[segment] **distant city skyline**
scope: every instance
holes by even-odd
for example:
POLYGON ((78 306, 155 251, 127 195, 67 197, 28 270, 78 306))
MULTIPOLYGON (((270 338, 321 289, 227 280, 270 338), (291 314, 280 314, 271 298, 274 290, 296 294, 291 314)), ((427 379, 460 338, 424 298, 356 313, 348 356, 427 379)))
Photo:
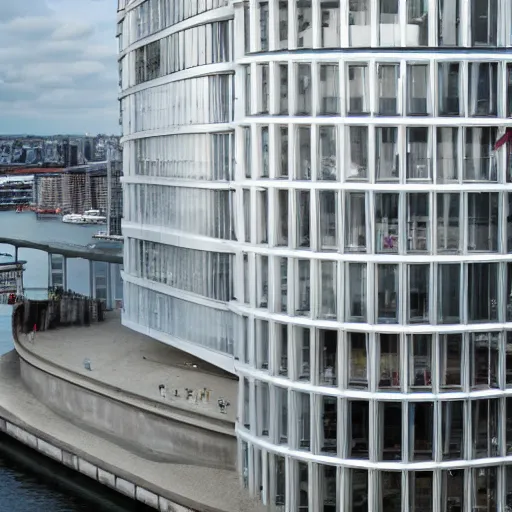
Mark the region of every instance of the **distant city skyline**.
POLYGON ((23 136, 30 134, 43 137, 61 134, 83 136, 87 133, 92 136, 103 133, 116 135, 120 133, 117 97, 117 44, 115 36, 117 2, 106 0, 25 0, 21 2, 7 2, 2 7, 2 17, 0 24, 0 137, 12 134, 23 136))

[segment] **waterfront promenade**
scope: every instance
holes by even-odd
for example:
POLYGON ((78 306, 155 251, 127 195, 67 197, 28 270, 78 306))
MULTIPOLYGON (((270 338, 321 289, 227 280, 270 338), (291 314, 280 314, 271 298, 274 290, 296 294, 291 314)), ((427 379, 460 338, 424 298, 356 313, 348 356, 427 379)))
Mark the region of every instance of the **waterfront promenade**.
MULTIPOLYGON (((82 465, 75 463, 82 472, 163 511, 181 511, 250 512, 263 510, 262 506, 249 498, 241 488, 238 473, 229 466, 234 458, 230 450, 231 443, 236 443, 233 427, 235 421, 237 382, 233 377, 205 363, 121 326, 119 316, 112 312, 106 322, 86 327, 70 327, 37 333, 33 344, 25 335, 15 335, 15 346, 19 354, 11 353, 0 359, 0 417, 23 430, 41 440, 49 455, 59 458, 54 448, 60 450, 63 463, 65 453, 83 461, 82 465), (190 442, 189 436, 203 435, 203 445, 199 442, 195 460, 184 461, 180 448, 190 442), (129 428, 130 412, 134 412, 140 435, 154 433, 155 439, 148 439, 149 452, 145 452, 137 438, 129 428), (196 392, 187 400, 185 388, 196 390, 208 388, 209 400, 195 400, 196 392), (219 463, 225 469, 207 467, 216 451, 226 454, 226 461, 220 457, 219 463), (160 427, 151 422, 167 420, 167 440, 159 439, 160 427), (114 421, 106 416, 120 406, 127 416, 114 421), (221 413, 217 401, 220 397, 230 402, 226 414, 221 413), (66 411, 71 397, 75 397, 74 412, 66 411), (111 409, 101 408, 101 400, 110 400, 111 409), (159 385, 166 385, 166 398, 160 396, 159 385), (91 371, 85 369, 83 362, 87 357, 91 362, 91 371), (213 447, 206 446, 208 435, 213 436, 213 447), (176 455, 176 461, 169 460, 168 448, 176 455), (127 434, 120 443, 119 432, 127 434), (174 389, 178 390, 179 397, 173 397, 174 389)), ((12 426, 10 434, 23 440, 24 435, 17 436, 12 426)), ((0 428, 5 429, 5 424, 0 420, 0 428)))

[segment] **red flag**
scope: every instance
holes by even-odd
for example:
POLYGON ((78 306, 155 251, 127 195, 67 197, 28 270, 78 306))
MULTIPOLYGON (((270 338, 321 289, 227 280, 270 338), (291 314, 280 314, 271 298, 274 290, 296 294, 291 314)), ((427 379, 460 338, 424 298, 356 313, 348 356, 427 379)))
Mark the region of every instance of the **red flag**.
POLYGON ((38 325, 34 324, 33 331, 36 332, 37 330, 37 326, 38 325))
POLYGON ((507 128, 504 135, 501 137, 496 141, 494 149, 497 150, 505 144, 511 141, 512 139, 512 130, 511 128, 507 128))

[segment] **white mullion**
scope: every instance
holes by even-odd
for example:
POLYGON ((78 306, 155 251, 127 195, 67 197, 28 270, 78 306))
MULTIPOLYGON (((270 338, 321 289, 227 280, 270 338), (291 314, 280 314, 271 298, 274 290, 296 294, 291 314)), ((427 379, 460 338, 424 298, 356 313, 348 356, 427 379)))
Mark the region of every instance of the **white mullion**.
POLYGON ((321 48, 321 29, 322 31, 321 22, 321 17, 320 2, 321 1, 317 0, 312 2, 312 48, 314 49, 321 48))
POLYGON ((269 0, 269 5, 268 12, 269 10, 268 21, 269 19, 268 28, 268 43, 270 51, 274 51, 279 49, 279 2, 274 0, 269 0))

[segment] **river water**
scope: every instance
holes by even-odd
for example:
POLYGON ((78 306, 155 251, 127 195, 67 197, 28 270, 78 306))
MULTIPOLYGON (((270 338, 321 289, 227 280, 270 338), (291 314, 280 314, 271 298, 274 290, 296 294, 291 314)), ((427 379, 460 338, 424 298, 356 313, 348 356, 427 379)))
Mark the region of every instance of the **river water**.
MULTIPOLYGON (((0 512, 18 512, 47 511, 51 512, 98 511, 119 512, 131 510, 150 510, 103 488, 82 476, 69 471, 57 464, 0 435, 0 512)), ((0 212, 0 237, 15 237, 38 241, 56 241, 83 244, 89 243, 93 234, 98 231, 98 227, 63 224, 57 219, 38 221, 33 213, 0 212)), ((46 253, 27 249, 19 249, 19 259, 27 261, 24 283, 30 294, 37 295, 37 289, 47 288, 48 282, 48 257, 46 253)), ((81 260, 68 260, 68 287, 80 293, 88 293, 89 279, 89 269, 88 262, 81 260)), ((13 349, 11 329, 11 306, 0 305, 0 355, 13 349)), ((0 244, 0 253, 9 253, 14 255, 14 249, 10 246, 0 244)))

